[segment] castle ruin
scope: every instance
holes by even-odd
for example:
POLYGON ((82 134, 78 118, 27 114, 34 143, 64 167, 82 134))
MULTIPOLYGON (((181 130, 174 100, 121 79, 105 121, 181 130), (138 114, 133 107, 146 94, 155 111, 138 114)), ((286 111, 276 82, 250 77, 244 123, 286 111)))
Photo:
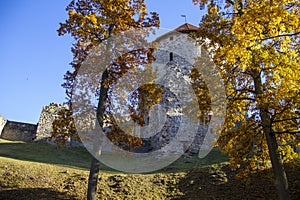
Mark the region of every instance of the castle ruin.
MULTIPOLYGON (((54 142, 48 139, 51 137, 52 128, 52 124, 62 109, 68 109, 64 104, 52 103, 48 106, 44 106, 37 124, 32 124, 10 121, 1 116, 0 117, 0 138, 11 140, 19 140, 29 142, 35 141, 36 142, 43 142, 52 143, 54 142)), ((170 79, 166 79, 167 76, 176 76, 176 72, 180 72, 182 77, 188 77, 193 66, 181 57, 176 54, 176 50, 181 49, 183 41, 187 40, 188 36, 188 33, 196 31, 197 27, 187 23, 180 26, 174 30, 156 39, 162 47, 168 47, 175 50, 173 51, 165 51, 161 50, 155 53, 154 58, 155 56, 157 62, 168 63, 163 68, 153 69, 161 71, 158 74, 157 80, 172 80, 170 79), (180 33, 187 33, 185 34, 177 34, 180 33)), ((164 99, 162 102, 163 106, 168 105, 172 107, 167 111, 169 112, 164 129, 148 139, 143 141, 146 145, 139 151, 147 151, 160 148, 172 138, 180 126, 180 116, 176 114, 176 99, 171 95, 175 93, 172 90, 180 88, 179 83, 165 83, 165 85, 170 85, 171 90, 168 92, 164 92, 164 99), (173 99, 171 103, 167 103, 167 100, 173 99)), ((205 135, 208 130, 208 125, 199 127, 193 143, 189 146, 189 151, 193 153, 197 153, 204 140, 205 135)), ((191 139, 182 137, 182 143, 189 141, 191 139)), ((187 54, 191 52, 184 52, 187 54)), ((171 78, 174 80, 176 77, 171 78)))

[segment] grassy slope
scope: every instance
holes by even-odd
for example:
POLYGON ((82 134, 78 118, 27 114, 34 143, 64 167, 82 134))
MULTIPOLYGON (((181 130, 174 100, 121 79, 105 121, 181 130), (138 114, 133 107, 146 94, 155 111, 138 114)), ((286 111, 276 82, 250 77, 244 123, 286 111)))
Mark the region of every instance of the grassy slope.
MULTIPOLYGON (((236 180, 227 163, 220 163, 228 159, 216 150, 214 150, 204 159, 200 160, 196 157, 186 158, 181 158, 170 166, 155 173, 145 174, 125 174, 111 170, 103 165, 100 173, 98 189, 98 195, 100 199, 276 199, 276 194, 272 182, 267 177, 262 176, 270 172, 263 172, 262 175, 257 177, 248 185, 236 180)), ((45 144, 38 144, 18 142, 11 142, 0 139, 0 199, 84 199, 85 197, 90 156, 83 148, 64 148, 58 149, 52 146, 45 144)), ((292 170, 288 170, 292 199, 300 199, 300 168, 292 170)))

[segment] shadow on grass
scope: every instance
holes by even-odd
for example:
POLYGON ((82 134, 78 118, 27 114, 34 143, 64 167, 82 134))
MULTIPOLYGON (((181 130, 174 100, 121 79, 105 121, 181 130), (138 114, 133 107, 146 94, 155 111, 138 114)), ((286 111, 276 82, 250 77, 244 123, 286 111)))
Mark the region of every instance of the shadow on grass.
POLYGON ((28 161, 46 163, 51 164, 55 164, 72 167, 85 169, 89 169, 91 159, 91 155, 83 148, 68 148, 64 147, 62 148, 58 148, 55 146, 47 144, 32 143, 16 142, 0 142, 0 156, 5 157, 21 160, 28 161))
POLYGON ((64 192, 60 192, 53 190, 49 188, 16 188, 18 189, 13 189, 1 190, 0 193, 0 199, 11 200, 17 200, 15 199, 22 200, 42 200, 40 199, 55 200, 60 199, 60 200, 79 199, 75 197, 68 194, 64 192))
POLYGON ((173 173, 194 169, 192 168, 197 168, 211 165, 216 164, 218 164, 229 161, 228 156, 225 155, 220 152, 218 148, 213 148, 208 154, 208 155, 203 158, 199 159, 198 154, 195 154, 191 156, 185 157, 187 156, 182 156, 177 160, 168 166, 156 172, 162 173, 164 173, 175 172, 173 173))
MULTIPOLYGON (((252 199, 254 200, 259 199, 278 199, 273 179, 269 176, 273 172, 270 170, 263 171, 251 178, 249 184, 235 178, 235 173, 231 171, 229 165, 222 164, 220 165, 215 165, 199 170, 195 169, 188 172, 186 176, 180 180, 178 184, 174 187, 168 188, 171 190, 180 190, 184 195, 172 199, 176 200, 187 199, 224 199, 229 200, 252 199)), ((297 169, 288 169, 287 172, 289 183, 289 188, 290 196, 292 200, 300 199, 300 167, 297 169)))

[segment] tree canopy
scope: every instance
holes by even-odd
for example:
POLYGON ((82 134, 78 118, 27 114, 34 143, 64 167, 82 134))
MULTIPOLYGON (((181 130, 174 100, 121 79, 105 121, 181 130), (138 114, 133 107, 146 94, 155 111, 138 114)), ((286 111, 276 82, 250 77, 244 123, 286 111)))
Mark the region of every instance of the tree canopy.
MULTIPOLYGON (((300 30, 299 2, 291 0, 258 1, 254 0, 229 0, 225 2, 220 2, 204 0, 193 0, 194 4, 199 4, 201 8, 207 7, 208 13, 202 18, 197 36, 203 43, 207 37, 210 41, 205 43, 207 47, 212 49, 213 59, 225 81, 227 98, 227 113, 226 121, 223 131, 218 140, 219 145, 224 153, 229 154, 231 166, 239 171, 238 176, 243 177, 249 174, 268 168, 272 164, 276 180, 277 189, 282 191, 288 188, 281 160, 286 164, 300 155, 295 151, 299 146, 299 114, 298 110, 300 105, 300 58, 299 54, 300 30)), ((279 196, 283 199, 288 196, 279 196)))

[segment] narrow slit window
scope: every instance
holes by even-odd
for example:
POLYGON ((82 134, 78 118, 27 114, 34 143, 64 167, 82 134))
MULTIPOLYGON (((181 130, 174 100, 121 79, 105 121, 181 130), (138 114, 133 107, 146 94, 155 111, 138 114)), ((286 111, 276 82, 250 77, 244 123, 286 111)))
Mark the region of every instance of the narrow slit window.
POLYGON ((169 61, 173 61, 173 52, 170 52, 169 59, 169 61))

